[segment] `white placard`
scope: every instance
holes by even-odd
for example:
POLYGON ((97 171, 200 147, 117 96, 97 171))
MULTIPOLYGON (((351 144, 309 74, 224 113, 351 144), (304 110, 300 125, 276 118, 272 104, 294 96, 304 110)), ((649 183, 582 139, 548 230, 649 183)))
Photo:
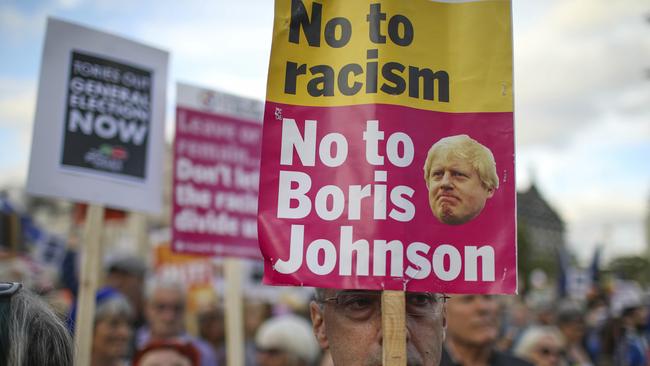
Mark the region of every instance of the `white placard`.
POLYGON ((164 145, 164 134, 168 52, 119 37, 66 22, 50 18, 48 22, 41 68, 27 185, 28 192, 32 194, 57 197, 130 210, 157 213, 161 212, 164 145))

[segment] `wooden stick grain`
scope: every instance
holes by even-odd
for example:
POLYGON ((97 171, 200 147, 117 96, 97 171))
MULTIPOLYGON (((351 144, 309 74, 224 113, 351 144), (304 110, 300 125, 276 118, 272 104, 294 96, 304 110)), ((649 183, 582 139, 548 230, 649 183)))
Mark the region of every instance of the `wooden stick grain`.
POLYGON ((381 304, 382 312, 382 322, 383 352, 382 356, 383 362, 383 366, 405 366, 407 361, 406 350, 406 330, 405 307, 405 293, 402 291, 383 291, 381 304))
POLYGON ((101 245, 102 224, 104 216, 104 207, 100 205, 92 204, 88 207, 86 216, 83 240, 83 253, 79 254, 83 256, 79 285, 77 304, 77 312, 75 322, 75 365, 90 365, 92 345, 93 322, 95 311, 95 295, 98 285, 98 277, 102 252, 101 245))
POLYGON ((245 341, 243 321, 243 301, 242 278, 242 260, 235 258, 227 258, 224 263, 226 287, 225 302, 226 338, 226 348, 227 366, 242 366, 245 364, 244 359, 244 343, 245 341))

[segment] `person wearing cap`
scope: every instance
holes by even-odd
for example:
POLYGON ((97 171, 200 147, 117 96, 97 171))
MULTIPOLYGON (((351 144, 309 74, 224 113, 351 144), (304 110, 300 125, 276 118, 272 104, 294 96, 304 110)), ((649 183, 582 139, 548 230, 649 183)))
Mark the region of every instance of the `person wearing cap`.
POLYGON ((122 294, 114 289, 107 287, 98 291, 96 297, 96 306, 94 316, 94 323, 92 343, 91 366, 112 366, 127 365, 128 358, 133 334, 133 327, 132 322, 134 313, 130 304, 126 297, 122 294))
POLYGON ((319 348, 309 323, 306 319, 293 315, 286 315, 268 319, 261 325, 256 334, 255 338, 255 342, 257 350, 257 362, 259 366, 307 366, 313 363, 317 358, 319 354, 319 348))

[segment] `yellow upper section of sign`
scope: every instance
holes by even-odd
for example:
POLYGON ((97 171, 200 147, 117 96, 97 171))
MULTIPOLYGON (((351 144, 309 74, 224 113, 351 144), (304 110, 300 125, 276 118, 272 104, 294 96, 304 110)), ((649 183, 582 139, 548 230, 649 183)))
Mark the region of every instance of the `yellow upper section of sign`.
POLYGON ((467 2, 438 2, 425 0, 391 1, 331 0, 319 2, 307 0, 276 0, 273 40, 267 90, 267 100, 287 104, 313 106, 333 106, 378 103, 401 105, 427 110, 449 112, 509 112, 513 111, 511 1, 491 0, 467 2))

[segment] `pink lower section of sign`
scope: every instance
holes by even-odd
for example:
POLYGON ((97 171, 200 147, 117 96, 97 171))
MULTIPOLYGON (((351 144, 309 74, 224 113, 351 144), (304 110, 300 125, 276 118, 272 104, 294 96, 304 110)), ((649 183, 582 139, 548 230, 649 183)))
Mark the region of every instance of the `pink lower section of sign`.
POLYGON ((265 283, 277 285, 299 285, 338 288, 382 289, 455 293, 515 293, 517 284, 513 113, 442 113, 390 105, 366 105, 335 107, 302 107, 267 102, 264 120, 258 225, 260 246, 265 262, 265 283), (462 152, 454 152, 439 158, 431 158, 425 181, 425 166, 429 149, 438 141, 471 140, 489 150, 496 163, 495 177, 499 186, 489 190, 479 182, 477 188, 471 186, 476 169, 468 169, 462 152))

